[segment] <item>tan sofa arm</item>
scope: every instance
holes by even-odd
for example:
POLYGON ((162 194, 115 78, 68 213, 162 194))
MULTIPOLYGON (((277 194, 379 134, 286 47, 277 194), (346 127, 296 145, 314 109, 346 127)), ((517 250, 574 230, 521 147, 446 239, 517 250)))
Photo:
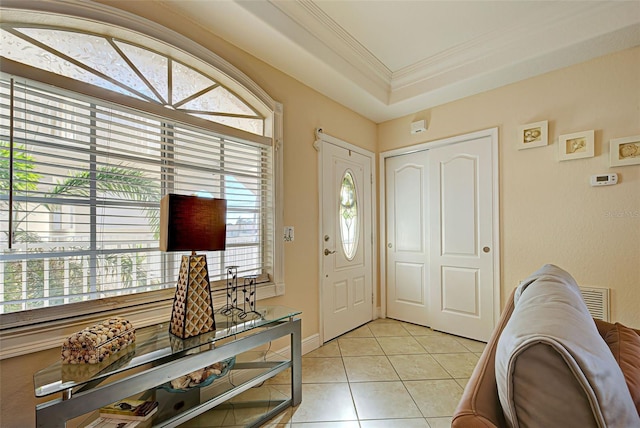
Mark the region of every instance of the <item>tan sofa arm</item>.
POLYGON ((472 428, 503 427, 507 426, 499 400, 495 376, 495 355, 498 339, 513 311, 514 305, 513 300, 515 288, 509 298, 501 315, 500 319, 489 340, 466 386, 452 419, 452 428, 472 428))

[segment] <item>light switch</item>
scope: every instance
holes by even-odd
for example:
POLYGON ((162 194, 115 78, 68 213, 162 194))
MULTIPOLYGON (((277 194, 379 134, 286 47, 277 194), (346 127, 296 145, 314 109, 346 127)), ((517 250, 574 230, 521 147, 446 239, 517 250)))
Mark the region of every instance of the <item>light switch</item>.
POLYGON ((286 242, 290 242, 294 241, 294 227, 292 226, 285 226, 284 229, 284 241, 286 242))

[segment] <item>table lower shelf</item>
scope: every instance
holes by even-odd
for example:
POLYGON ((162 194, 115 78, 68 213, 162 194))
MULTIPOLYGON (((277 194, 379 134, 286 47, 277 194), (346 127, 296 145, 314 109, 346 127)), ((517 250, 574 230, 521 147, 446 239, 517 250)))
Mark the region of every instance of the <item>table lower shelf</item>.
MULTIPOLYGON (((229 373, 215 380, 211 385, 201 388, 192 388, 183 392, 170 392, 160 387, 131 398, 159 401, 158 411, 147 421, 140 424, 140 428, 153 427, 199 427, 234 426, 257 427, 292 405, 291 376, 291 360, 272 352, 266 353, 258 351, 251 351, 237 356, 235 365, 229 373)), ((98 412, 94 412, 81 426, 87 425, 98 417, 98 412)))
MULTIPOLYGON (((197 400, 189 409, 181 408, 175 417, 168 414, 168 418, 163 421, 159 417, 157 423, 154 419, 154 426, 163 427, 169 427, 178 426, 197 416, 216 408, 224 403, 226 407, 243 403, 245 409, 254 408, 253 414, 258 410, 251 406, 251 401, 245 401, 251 388, 258 386, 291 367, 291 361, 278 359, 275 354, 268 354, 266 358, 252 358, 256 353, 247 353, 237 357, 237 362, 228 375, 217 380, 211 385, 205 388, 199 389, 197 400)), ((278 407, 269 406, 265 415, 257 423, 241 424, 247 426, 258 426, 260 421, 267 421, 272 415, 291 404, 291 385, 290 381, 281 388, 289 393, 285 396, 281 391, 277 397, 278 407)), ((166 391, 156 390, 156 397, 166 391)), ((258 403, 265 402, 264 398, 259 398, 258 403)), ((264 410, 261 404, 258 409, 264 410)), ((170 412, 173 409, 166 409, 170 412)))

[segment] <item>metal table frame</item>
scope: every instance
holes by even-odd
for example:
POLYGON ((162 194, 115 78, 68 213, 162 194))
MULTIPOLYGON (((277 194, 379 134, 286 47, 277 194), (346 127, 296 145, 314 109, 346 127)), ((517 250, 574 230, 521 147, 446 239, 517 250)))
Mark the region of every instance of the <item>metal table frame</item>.
POLYGON ((36 406, 36 427, 65 427, 67 421, 129 396, 149 390, 180 376, 185 375, 200 367, 235 356, 282 337, 290 335, 291 360, 276 362, 252 362, 238 364, 235 369, 265 367, 270 369, 256 377, 236 386, 232 389, 154 426, 163 427, 174 427, 191 419, 211 409, 233 397, 291 367, 291 398, 286 400, 254 422, 251 426, 258 426, 289 406, 296 406, 301 403, 302 395, 301 342, 301 320, 291 317, 284 320, 274 321, 273 325, 269 324, 257 331, 251 330, 251 334, 199 353, 190 355, 184 355, 177 358, 104 385, 80 389, 74 393, 70 388, 62 392, 63 397, 46 402, 36 406))

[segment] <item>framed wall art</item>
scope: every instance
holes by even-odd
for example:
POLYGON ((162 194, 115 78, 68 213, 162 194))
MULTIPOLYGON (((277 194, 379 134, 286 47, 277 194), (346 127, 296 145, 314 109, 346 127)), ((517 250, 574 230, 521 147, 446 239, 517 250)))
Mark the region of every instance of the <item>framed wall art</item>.
POLYGON ((592 157, 594 156, 594 130, 589 130, 570 134, 560 135, 558 144, 559 148, 559 160, 561 161, 578 159, 592 157))
POLYGON ((519 126, 517 133, 517 144, 518 150, 544 146, 548 145, 548 121, 541 121, 535 123, 519 126))
POLYGON ((640 165, 640 135, 635 135, 635 136, 613 139, 610 140, 610 167, 632 165, 640 165))

